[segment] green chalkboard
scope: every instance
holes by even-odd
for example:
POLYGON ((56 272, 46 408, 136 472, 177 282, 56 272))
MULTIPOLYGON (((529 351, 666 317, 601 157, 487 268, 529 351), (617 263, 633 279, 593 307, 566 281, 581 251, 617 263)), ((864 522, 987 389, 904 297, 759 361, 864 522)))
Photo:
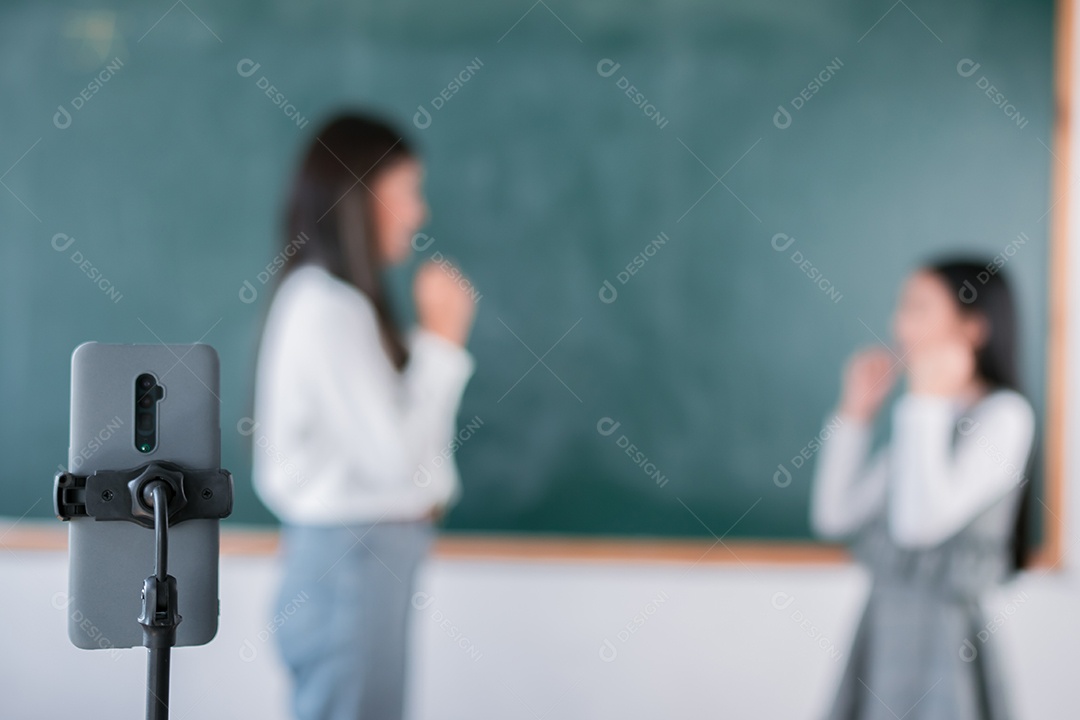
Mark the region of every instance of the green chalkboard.
MULTIPOLYGON (((268 292, 258 276, 278 251, 281 200, 298 153, 323 117, 340 107, 372 108, 406 125, 427 160, 431 242, 416 260, 440 253, 462 264, 482 295, 471 347, 479 367, 462 402, 458 458, 466 493, 447 521, 451 530, 659 536, 806 538, 810 462, 803 462, 838 391, 840 363, 850 351, 887 335, 897 284, 923 257, 955 248, 1000 255, 1020 291, 1025 377, 1036 408, 1043 410, 1052 116, 1052 2, 1000 1, 659 2, 326 2, 44 3, 25 0, 0 7, 0 262, 0 362, 3 516, 48 517, 51 474, 65 461, 69 353, 79 342, 211 342, 222 356, 223 462, 237 477, 236 523, 272 524, 251 490, 249 439, 235 429, 250 411, 255 346, 268 292), (252 303, 240 299, 245 280, 261 291, 252 303)), ((409 313, 406 267, 391 276, 403 317, 409 313)))

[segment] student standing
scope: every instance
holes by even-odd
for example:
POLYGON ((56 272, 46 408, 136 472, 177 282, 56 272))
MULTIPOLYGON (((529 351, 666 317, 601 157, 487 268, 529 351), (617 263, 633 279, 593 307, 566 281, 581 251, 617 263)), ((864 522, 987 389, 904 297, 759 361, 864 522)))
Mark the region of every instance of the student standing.
POLYGON ((829 718, 836 720, 977 720, 1010 718, 996 661, 998 637, 977 634, 987 626, 978 600, 1023 564, 1026 553, 1022 506, 1028 493, 1025 472, 1035 433, 1032 406, 1017 390, 1017 330, 1011 290, 1001 273, 986 274, 986 264, 958 261, 927 266, 907 279, 894 320, 895 354, 881 347, 855 354, 846 369, 838 413, 843 423, 823 445, 816 469, 811 512, 812 525, 820 535, 848 541, 855 557, 872 574, 871 590, 829 718), (892 408, 891 441, 871 454, 871 426, 902 370, 907 375, 907 389, 892 408))
POLYGON ((440 456, 453 437, 460 398, 474 366, 465 344, 475 311, 467 283, 444 266, 424 265, 415 278, 414 293, 419 326, 405 337, 392 314, 381 276, 382 270, 409 257, 412 238, 426 218, 421 165, 401 134, 381 122, 359 116, 342 116, 327 124, 311 143, 294 178, 287 210, 282 275, 270 306, 260 345, 256 380, 254 478, 259 496, 280 519, 284 576, 278 599, 274 634, 292 678, 294 711, 300 720, 391 720, 402 717, 406 671, 406 628, 415 572, 430 549, 434 520, 460 493, 455 463, 440 456))

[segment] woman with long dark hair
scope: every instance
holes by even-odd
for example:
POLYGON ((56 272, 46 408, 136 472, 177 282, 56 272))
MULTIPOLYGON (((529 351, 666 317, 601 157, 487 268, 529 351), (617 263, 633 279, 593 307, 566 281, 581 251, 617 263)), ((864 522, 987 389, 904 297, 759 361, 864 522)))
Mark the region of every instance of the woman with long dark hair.
POLYGON ((839 426, 823 444, 816 469, 811 510, 812 526, 824 537, 847 540, 856 559, 868 569, 872 579, 871 590, 829 718, 833 720, 978 720, 1010 717, 996 656, 998 639, 989 631, 979 603, 982 596, 1025 564, 1027 553, 1025 510, 1030 489, 1026 474, 1034 436, 1034 413, 1018 388, 1016 311, 1009 285, 995 265, 960 259, 933 264, 914 273, 906 281, 894 319, 895 349, 875 348, 857 353, 847 364, 838 412, 839 426), (890 442, 871 454, 872 424, 902 371, 908 387, 892 409, 890 442))
POLYGON ((294 684, 294 710, 299 719, 402 718, 406 671, 406 627, 415 574, 430 547, 434 519, 459 496, 459 479, 453 462, 444 452, 452 439, 460 397, 474 367, 464 347, 475 310, 470 287, 455 268, 429 263, 420 269, 413 286, 419 326, 406 336, 394 317, 383 282, 382 270, 409 257, 412 239, 426 217, 420 162, 402 135, 382 121, 347 114, 328 123, 311 142, 295 176, 288 202, 281 276, 263 328, 256 375, 254 477, 257 494, 280 519, 284 575, 272 628, 294 684))

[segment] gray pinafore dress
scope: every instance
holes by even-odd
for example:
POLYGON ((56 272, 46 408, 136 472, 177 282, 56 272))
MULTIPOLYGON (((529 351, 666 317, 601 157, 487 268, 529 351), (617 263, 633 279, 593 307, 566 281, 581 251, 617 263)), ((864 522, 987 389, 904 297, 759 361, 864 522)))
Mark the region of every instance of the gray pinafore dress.
POLYGON ((957 534, 936 547, 913 550, 896 546, 889 534, 883 511, 850 539, 849 548, 856 560, 872 574, 872 586, 828 720, 1007 720, 1012 717, 1004 691, 1002 673, 998 665, 1000 633, 992 632, 979 602, 985 592, 1004 581, 1011 574, 1010 546, 1020 492, 1017 488, 982 513, 957 534))

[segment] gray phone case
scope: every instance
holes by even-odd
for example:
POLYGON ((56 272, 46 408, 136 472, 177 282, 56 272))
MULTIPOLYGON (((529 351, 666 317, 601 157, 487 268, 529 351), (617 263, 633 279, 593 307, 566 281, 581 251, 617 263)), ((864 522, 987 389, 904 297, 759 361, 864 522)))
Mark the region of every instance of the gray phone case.
MULTIPOLYGON (((117 345, 88 342, 77 347, 72 356, 70 437, 68 470, 86 476, 98 470, 126 470, 154 461, 170 461, 188 467, 203 469, 220 467, 219 368, 217 353, 210 345, 117 345), (165 392, 158 405, 157 448, 145 454, 135 447, 135 380, 141 373, 152 373, 165 392)), ((97 521, 89 517, 69 520, 69 572, 68 633, 73 644, 85 650, 142 646, 142 628, 139 623, 143 582, 154 570, 154 531, 126 521, 97 521)), ((176 646, 203 645, 211 640, 217 632, 219 527, 218 520, 188 520, 169 528, 168 572, 176 578, 178 610, 182 618, 176 632, 176 646)))

